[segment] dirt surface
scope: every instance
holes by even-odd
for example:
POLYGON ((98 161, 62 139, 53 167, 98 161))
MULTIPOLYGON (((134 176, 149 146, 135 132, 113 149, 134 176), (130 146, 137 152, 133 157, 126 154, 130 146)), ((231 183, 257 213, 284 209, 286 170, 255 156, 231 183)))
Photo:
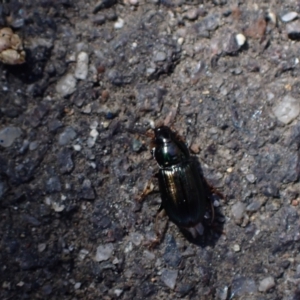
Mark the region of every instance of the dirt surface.
POLYGON ((208 1, 162 0, 91 1, 75 0, 32 0, 28 1, 5 1, 0 6, 0 27, 9 27, 22 39, 27 63, 17 65, 0 63, 0 173, 1 299, 233 299, 274 299, 295 300, 300 299, 299 145, 300 141, 299 21, 300 1, 251 1, 221 0, 208 1), (197 242, 192 242, 170 221, 164 239, 152 250, 147 246, 155 237, 155 218, 161 201, 155 174, 159 167, 149 152, 151 139, 142 134, 162 122, 171 126, 183 137, 198 160, 208 183, 225 195, 225 199, 212 198, 217 212, 215 228, 207 228, 197 242), (154 183, 153 192, 141 202, 136 201, 150 180, 154 183))

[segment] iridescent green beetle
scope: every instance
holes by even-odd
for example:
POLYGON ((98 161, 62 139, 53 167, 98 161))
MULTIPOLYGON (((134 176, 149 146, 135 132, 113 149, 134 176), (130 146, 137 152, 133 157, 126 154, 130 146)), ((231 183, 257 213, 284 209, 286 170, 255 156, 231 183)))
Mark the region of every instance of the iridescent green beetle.
MULTIPOLYGON (((154 129, 154 147, 151 152, 153 156, 156 160, 160 168, 158 175, 160 193, 162 200, 161 209, 164 209, 170 220, 180 227, 189 231, 195 239, 197 235, 202 235, 204 230, 203 224, 204 218, 208 208, 208 198, 207 187, 199 171, 196 161, 191 158, 189 151, 185 143, 177 137, 175 133, 167 126, 162 126, 154 129)), ((212 214, 211 219, 211 223, 213 218, 213 205, 211 209, 212 214)))

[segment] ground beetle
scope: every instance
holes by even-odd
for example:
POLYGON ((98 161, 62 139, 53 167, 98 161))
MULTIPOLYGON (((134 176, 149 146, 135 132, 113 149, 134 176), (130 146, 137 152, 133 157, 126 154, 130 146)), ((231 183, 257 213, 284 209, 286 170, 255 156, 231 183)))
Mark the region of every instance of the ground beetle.
MULTIPOLYGON (((182 229, 186 229, 192 234, 193 238, 203 234, 204 229, 203 224, 204 218, 209 205, 207 187, 203 177, 201 176, 197 161, 192 158, 186 145, 168 126, 160 126, 154 130, 154 137, 152 153, 160 168, 158 175, 159 185, 162 200, 161 209, 164 209, 170 220, 182 229)), ((212 217, 213 219, 213 205, 211 208, 212 217)))

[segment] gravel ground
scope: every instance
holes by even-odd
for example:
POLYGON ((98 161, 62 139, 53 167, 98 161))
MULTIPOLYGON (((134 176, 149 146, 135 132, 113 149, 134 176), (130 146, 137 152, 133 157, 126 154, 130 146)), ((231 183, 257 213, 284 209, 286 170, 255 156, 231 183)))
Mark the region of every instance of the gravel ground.
MULTIPOLYGON (((79 0, 33 0, 29 1, 5 1, 0 6, 0 26, 12 28, 13 32, 22 39, 27 62, 12 61, 0 64, 1 83, 0 132, 0 173, 1 299, 219 299, 300 300, 299 146, 300 142, 300 84, 299 77, 300 2, 272 0, 259 2, 228 0, 199 1, 189 0, 126 0, 122 2, 114 0, 87 1, 79 0), (201 165, 206 180, 224 195, 225 199, 216 199, 218 230, 209 227, 197 243, 189 241, 175 225, 169 222, 164 239, 152 250, 147 246, 155 237, 155 218, 161 201, 154 175, 159 169, 150 152, 150 139, 141 133, 162 122, 169 124, 184 138, 201 165), (154 185, 153 190, 140 204, 136 200, 151 179, 154 185)), ((15 46, 14 51, 24 51, 15 46)))

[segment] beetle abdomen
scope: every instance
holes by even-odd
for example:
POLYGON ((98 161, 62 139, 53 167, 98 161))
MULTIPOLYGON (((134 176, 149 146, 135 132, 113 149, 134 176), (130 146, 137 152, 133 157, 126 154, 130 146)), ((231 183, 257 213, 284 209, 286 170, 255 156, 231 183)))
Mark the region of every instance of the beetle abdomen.
POLYGON ((159 174, 159 183, 162 201, 162 205, 170 219, 177 225, 180 227, 192 227, 202 221, 206 211, 207 200, 205 190, 202 179, 195 163, 196 162, 190 161, 183 162, 167 168, 160 169, 159 174))

